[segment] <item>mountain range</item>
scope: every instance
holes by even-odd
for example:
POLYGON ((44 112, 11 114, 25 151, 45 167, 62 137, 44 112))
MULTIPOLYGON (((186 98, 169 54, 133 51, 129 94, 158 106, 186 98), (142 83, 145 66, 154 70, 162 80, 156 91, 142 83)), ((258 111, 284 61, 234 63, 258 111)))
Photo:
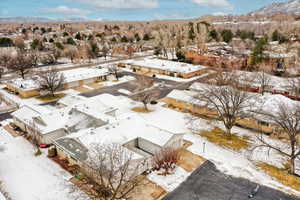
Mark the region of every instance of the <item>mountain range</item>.
MULTIPOLYGON (((252 15, 270 15, 278 13, 291 14, 300 14, 300 0, 290 0, 286 2, 277 3, 273 3, 255 11, 254 11, 248 14, 252 15)), ((60 19, 41 17, 5 17, 0 18, 0 22, 76 22, 91 21, 90 19, 82 18, 60 18, 60 19)))
POLYGON ((81 18, 55 18, 37 17, 0 17, 0 22, 69 22, 75 22, 90 21, 89 19, 81 18))
POLYGON ((271 4, 249 14, 255 15, 275 14, 277 13, 292 14, 300 14, 300 0, 290 0, 286 2, 276 3, 271 4))

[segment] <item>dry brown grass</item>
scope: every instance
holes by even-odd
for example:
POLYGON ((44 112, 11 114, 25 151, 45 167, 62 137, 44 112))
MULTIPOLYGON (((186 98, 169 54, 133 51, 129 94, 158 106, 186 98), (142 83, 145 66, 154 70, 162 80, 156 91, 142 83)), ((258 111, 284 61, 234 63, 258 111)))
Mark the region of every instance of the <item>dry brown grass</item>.
POLYGON ((153 112, 153 110, 149 110, 148 108, 148 110, 143 107, 135 107, 131 109, 132 111, 140 113, 148 113, 153 112))
POLYGON ((94 89, 90 89, 83 86, 78 86, 80 87, 72 88, 73 89, 79 92, 83 93, 92 91, 94 89))
POLYGON ((36 97, 37 99, 45 103, 56 101, 66 96, 66 94, 62 93, 58 94, 55 94, 53 97, 52 95, 48 95, 36 97))
POLYGON ((86 84, 87 86, 91 88, 98 89, 104 88, 105 87, 101 84, 97 83, 92 83, 90 84, 86 84))
POLYGON ((199 133, 201 136, 207 138, 207 140, 211 142, 220 146, 226 147, 237 151, 250 147, 250 142, 249 144, 250 137, 246 136, 244 136, 242 137, 235 134, 228 135, 228 134, 221 129, 217 127, 216 126, 213 130, 209 131, 203 131, 199 133))
POLYGON ((300 191, 300 178, 297 177, 288 173, 286 169, 282 168, 275 167, 275 166, 267 164, 268 163, 259 162, 261 163, 257 163, 257 166, 267 173, 270 176, 274 178, 279 182, 284 185, 294 189, 298 191, 300 191))
POLYGON ((162 187, 151 181, 145 177, 141 184, 134 189, 132 196, 133 197, 129 199, 132 200, 141 200, 139 199, 146 200, 156 200, 160 199, 168 193, 162 188, 162 187))
POLYGON ((192 172, 193 171, 201 165, 206 161, 205 159, 187 150, 182 148, 183 149, 178 150, 179 160, 177 164, 177 165, 181 167, 188 172, 192 172))

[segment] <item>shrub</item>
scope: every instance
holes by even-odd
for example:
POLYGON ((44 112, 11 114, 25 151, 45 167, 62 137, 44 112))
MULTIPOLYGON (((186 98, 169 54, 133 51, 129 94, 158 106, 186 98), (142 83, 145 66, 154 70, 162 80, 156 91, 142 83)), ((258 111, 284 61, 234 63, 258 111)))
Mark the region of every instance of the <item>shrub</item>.
POLYGON ((162 170, 162 175, 167 175, 169 174, 175 169, 176 165, 179 160, 179 155, 177 151, 172 148, 167 148, 163 149, 154 155, 153 160, 153 168, 158 171, 162 170))
POLYGON ((68 44, 72 45, 76 45, 76 44, 72 37, 69 37, 66 42, 68 44))
POLYGON ((37 150, 34 155, 36 156, 40 156, 42 153, 40 149, 37 149, 37 150))
POLYGON ((14 45, 12 40, 9 38, 7 38, 3 37, 5 38, 0 38, 0 47, 9 47, 14 45))

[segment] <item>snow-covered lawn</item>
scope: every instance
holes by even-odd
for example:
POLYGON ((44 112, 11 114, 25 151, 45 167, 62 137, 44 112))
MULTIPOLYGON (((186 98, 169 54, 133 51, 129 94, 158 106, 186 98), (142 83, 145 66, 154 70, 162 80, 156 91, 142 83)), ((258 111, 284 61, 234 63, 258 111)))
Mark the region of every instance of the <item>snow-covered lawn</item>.
POLYGON ((102 85, 106 87, 108 87, 124 83, 130 81, 134 80, 136 79, 132 76, 124 76, 118 79, 120 80, 117 81, 107 81, 101 82, 101 86, 102 85))
POLYGON ((119 89, 118 92, 119 92, 126 95, 130 95, 131 93, 131 92, 125 89, 119 89))
MULTIPOLYGON (((208 141, 204 138, 196 134, 190 133, 185 135, 185 139, 194 143, 187 149, 195 154, 199 155, 211 161, 216 164, 217 168, 224 173, 230 175, 237 177, 245 178, 251 181, 268 186, 273 188, 282 190, 286 192, 293 193, 300 196, 300 191, 297 191, 283 185, 278 182, 271 177, 267 175, 254 164, 261 161, 265 162, 278 167, 283 167, 283 163, 286 162, 286 158, 285 158, 274 151, 269 151, 269 153, 267 149, 258 149, 253 152, 249 149, 238 152, 222 147, 216 145, 208 141)), ((211 122, 200 118, 197 122, 197 126, 202 130, 209 130, 216 126, 225 129, 220 122, 211 122)), ((237 134, 241 136, 249 136, 252 141, 252 147, 259 143, 256 138, 254 133, 248 130, 243 129, 238 127, 234 127, 232 132, 237 134)), ((273 140, 265 136, 265 140, 266 140, 272 143, 276 143, 280 145, 284 145, 279 141, 273 140)), ((298 159, 298 167, 300 162, 298 159)))
MULTIPOLYGON (((243 150, 240 153, 227 148, 221 147, 209 142, 205 138, 191 132, 188 128, 186 114, 163 108, 159 105, 151 106, 151 109, 155 111, 153 112, 145 114, 140 113, 141 116, 148 121, 153 124, 173 132, 186 132, 184 139, 192 142, 194 144, 187 148, 193 153, 211 161, 215 164, 220 171, 226 174, 247 179, 251 181, 293 194, 300 195, 300 191, 294 190, 280 183, 268 175, 257 167, 255 163, 261 161, 279 167, 283 167, 283 165, 287 160, 286 158, 273 151, 269 151, 266 149, 258 149, 253 152, 249 149, 243 150)), ((175 176, 165 177, 150 174, 149 179, 161 186, 165 189, 169 191, 181 182, 185 180, 185 176, 181 176, 183 168, 181 172, 175 171, 175 176), (169 179, 177 183, 174 185, 170 185, 169 179)), ((225 130, 221 122, 204 120, 205 119, 199 119, 193 127, 202 130, 210 130, 217 126, 225 130)), ((248 130, 237 127, 234 127, 232 132, 242 136, 249 136, 253 146, 258 143, 254 133, 248 130)), ((265 139, 274 144, 285 145, 279 141, 271 139, 265 135, 265 139)), ((300 167, 300 162, 298 159, 297 166, 300 167)))
POLYGON ((0 93, 8 99, 9 99, 11 103, 14 103, 20 105, 18 106, 27 105, 36 105, 41 103, 41 101, 40 101, 35 98, 21 98, 17 95, 9 93, 7 90, 1 90, 0 93))
POLYGON ((157 78, 168 80, 179 82, 183 82, 184 83, 193 81, 204 77, 210 74, 208 73, 207 73, 197 76, 187 79, 184 78, 174 77, 166 75, 163 75, 157 74, 156 77, 157 78))
POLYGON ((169 175, 165 176, 163 175, 159 175, 159 172, 154 172, 148 175, 148 179, 154 182, 159 185, 167 191, 170 192, 174 190, 177 187, 185 180, 187 179, 190 174, 180 167, 176 167, 173 173, 169 175))
MULTIPOLYGON (((31 144, 21 137, 14 138, 1 128, 0 131, 0 145, 1 149, 0 154, 0 179, 2 182, 4 190, 8 192, 13 200, 52 200, 56 199, 65 200, 73 200, 80 196, 78 191, 71 194, 70 192, 68 179, 71 177, 69 173, 64 170, 58 165, 46 157, 45 153, 37 157, 34 156, 34 150, 31 144)), ((81 200, 89 198, 85 197, 81 200)))

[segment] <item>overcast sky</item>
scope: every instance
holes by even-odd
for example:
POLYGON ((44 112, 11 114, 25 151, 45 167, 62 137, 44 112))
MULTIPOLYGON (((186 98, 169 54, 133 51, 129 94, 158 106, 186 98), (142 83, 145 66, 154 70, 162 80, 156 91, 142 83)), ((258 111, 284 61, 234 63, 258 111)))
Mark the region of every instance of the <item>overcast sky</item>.
POLYGON ((197 17, 208 14, 243 14, 257 9, 265 5, 271 4, 273 2, 282 2, 286 0, 0 0, 0 17, 32 16, 56 18, 83 18, 97 20, 142 20, 165 19, 184 19, 197 17))

